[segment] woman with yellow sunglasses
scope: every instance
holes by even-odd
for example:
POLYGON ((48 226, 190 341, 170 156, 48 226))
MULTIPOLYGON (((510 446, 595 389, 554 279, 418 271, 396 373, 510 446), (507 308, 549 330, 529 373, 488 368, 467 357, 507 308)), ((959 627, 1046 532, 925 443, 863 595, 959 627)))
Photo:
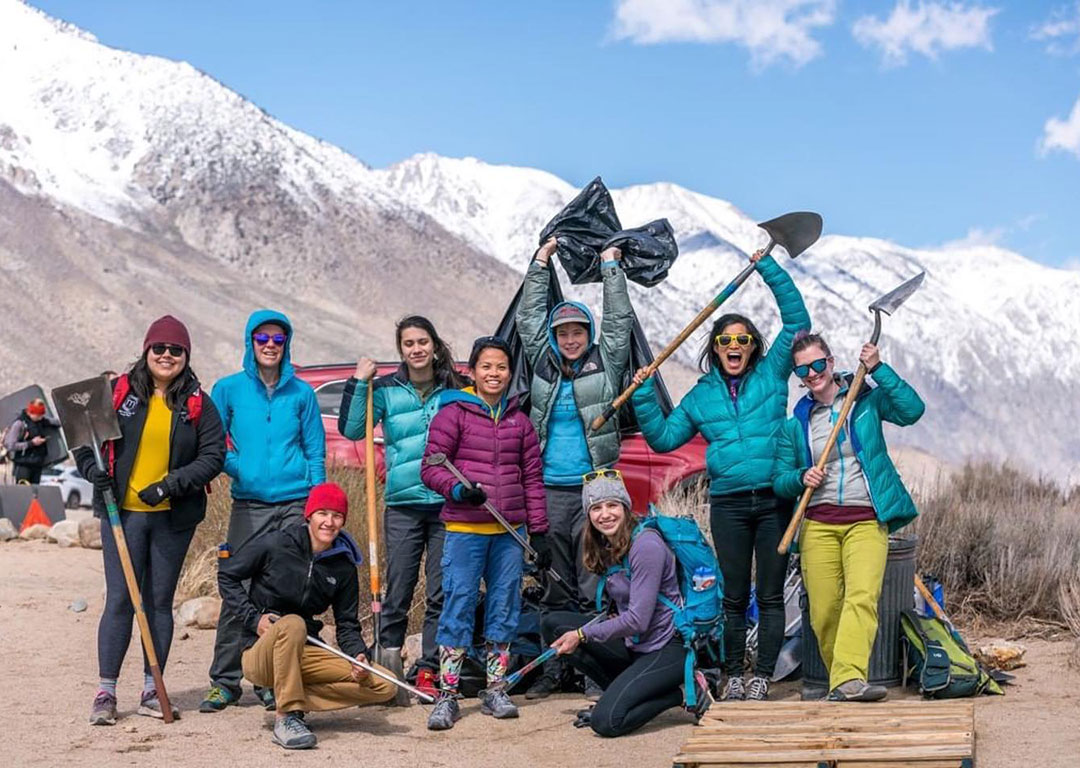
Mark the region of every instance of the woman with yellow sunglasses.
POLYGON ((791 515, 791 502, 773 494, 772 479, 778 436, 786 417, 787 381, 792 371, 791 347, 797 332, 810 328, 810 318, 802 298, 790 276, 772 258, 757 251, 750 257, 778 303, 782 327, 769 349, 756 325, 742 314, 723 314, 714 324, 698 360, 704 374, 668 417, 664 417, 644 368, 635 373, 635 381, 645 382, 633 395, 633 405, 646 441, 655 451, 671 452, 700 432, 708 443, 706 461, 710 479, 711 532, 725 584, 725 669, 727 680, 721 698, 727 700, 765 700, 784 635, 783 587, 788 557, 775 552, 791 515), (758 653, 749 685, 743 679, 746 638, 746 612, 749 602, 752 561, 756 555, 756 593, 760 616, 758 653))

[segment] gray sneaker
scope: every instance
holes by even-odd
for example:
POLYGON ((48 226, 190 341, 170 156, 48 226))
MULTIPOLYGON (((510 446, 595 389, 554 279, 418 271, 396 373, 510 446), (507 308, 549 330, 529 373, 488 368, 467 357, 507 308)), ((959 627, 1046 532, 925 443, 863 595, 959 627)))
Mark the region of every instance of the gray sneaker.
POLYGON ((95 697, 92 706, 92 710, 89 719, 90 725, 114 725, 117 719, 116 698, 111 694, 105 691, 99 691, 95 697))
POLYGON ((309 749, 316 745, 317 739, 305 723, 301 713, 295 712, 289 712, 283 717, 275 719, 272 741, 286 749, 309 749))
POLYGON ((858 679, 852 679, 841 684, 829 692, 827 699, 831 701, 847 701, 870 702, 884 700, 887 696, 887 689, 883 686, 870 684, 864 680, 858 679))
POLYGON ((746 699, 752 701, 764 701, 768 699, 769 682, 766 678, 758 676, 753 676, 746 688, 746 699))
POLYGON ((481 699, 481 713, 490 715, 497 719, 510 719, 519 717, 518 708, 513 704, 509 696, 504 690, 498 689, 483 692, 481 699))
POLYGON ((730 676, 728 679, 721 696, 721 701, 740 701, 746 699, 746 691, 744 682, 741 676, 730 676))
POLYGON ((456 698, 449 695, 441 695, 438 699, 428 718, 427 726, 429 730, 438 731, 453 729, 454 723, 461 718, 460 708, 456 698))
MULTIPOLYGON (((156 690, 151 691, 145 691, 141 694, 140 703, 137 714, 159 719, 163 719, 163 711, 156 690)), ((180 712, 175 706, 171 706, 173 718, 180 719, 180 712)))

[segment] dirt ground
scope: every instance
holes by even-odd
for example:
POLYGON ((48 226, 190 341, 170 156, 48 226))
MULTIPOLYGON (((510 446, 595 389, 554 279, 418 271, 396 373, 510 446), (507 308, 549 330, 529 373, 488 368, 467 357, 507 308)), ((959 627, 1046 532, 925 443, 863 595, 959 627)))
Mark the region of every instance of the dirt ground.
MULTIPOLYGON (((0 751, 5 766, 116 765, 232 766, 258 764, 265 759, 295 764, 395 767, 608 766, 667 766, 693 727, 687 714, 671 710, 635 735, 607 741, 569 725, 583 700, 567 695, 532 704, 519 695, 520 720, 497 722, 480 714, 476 702, 466 703, 464 717, 451 732, 432 734, 425 730, 426 707, 372 708, 314 715, 309 719, 320 741, 315 751, 287 753, 270 742, 271 715, 254 706, 254 697, 246 695, 241 706, 211 715, 197 713, 197 705, 206 689, 214 632, 178 629, 165 679, 183 718, 170 726, 134 714, 141 682, 141 661, 135 636, 119 685, 121 719, 115 727, 91 727, 85 722, 96 686, 96 629, 104 595, 100 552, 36 542, 0 543, 0 687, 7 701, 0 712, 0 751), (90 604, 87 611, 74 614, 67 606, 81 596, 90 604)), ((1080 673, 1066 664, 1073 645, 1035 640, 1027 642, 1029 663, 1005 697, 983 697, 976 703, 978 768, 1072 768, 1080 764, 1080 673)), ((775 689, 776 697, 797 697, 797 684, 782 684, 775 689)))

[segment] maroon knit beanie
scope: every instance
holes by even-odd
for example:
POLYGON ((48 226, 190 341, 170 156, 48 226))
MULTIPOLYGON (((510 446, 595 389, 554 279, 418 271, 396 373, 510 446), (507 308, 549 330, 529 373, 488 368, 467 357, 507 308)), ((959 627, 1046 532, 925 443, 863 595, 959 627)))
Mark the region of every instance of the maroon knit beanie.
POLYGON ((305 506, 305 519, 310 519, 313 513, 319 510, 330 510, 340 513, 346 520, 348 515, 348 499, 343 489, 335 483, 327 482, 314 486, 311 490, 305 506))
POLYGON ((152 345, 161 343, 178 345, 183 347, 190 358, 191 346, 190 338, 187 328, 181 321, 170 315, 165 315, 154 321, 148 329, 144 341, 144 354, 152 345))

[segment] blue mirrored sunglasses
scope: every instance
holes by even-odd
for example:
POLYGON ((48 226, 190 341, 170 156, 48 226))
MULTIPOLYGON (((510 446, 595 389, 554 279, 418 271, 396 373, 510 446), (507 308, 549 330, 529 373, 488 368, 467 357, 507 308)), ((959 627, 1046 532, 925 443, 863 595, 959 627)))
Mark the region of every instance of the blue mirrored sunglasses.
POLYGON ((828 361, 828 357, 823 357, 812 361, 808 364, 798 365, 794 366, 794 372, 797 377, 802 378, 806 378, 812 370, 817 373, 823 373, 827 367, 828 361))

